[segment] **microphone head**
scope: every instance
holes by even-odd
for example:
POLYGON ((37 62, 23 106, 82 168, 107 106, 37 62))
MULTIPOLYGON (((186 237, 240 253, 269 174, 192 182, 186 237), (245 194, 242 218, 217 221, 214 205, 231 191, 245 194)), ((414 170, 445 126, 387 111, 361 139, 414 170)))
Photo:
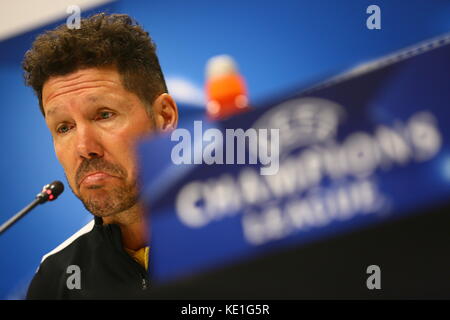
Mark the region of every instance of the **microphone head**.
POLYGON ((44 186, 42 192, 38 194, 36 198, 40 198, 40 203, 43 203, 47 201, 53 201, 57 199, 60 194, 64 191, 64 184, 60 181, 56 180, 51 183, 44 186))
POLYGON ((46 189, 51 191, 51 195, 55 196, 54 197, 53 199, 48 199, 51 200, 55 200, 64 190, 64 185, 61 181, 55 180, 57 181, 53 181, 51 184, 47 185, 49 187, 46 189))

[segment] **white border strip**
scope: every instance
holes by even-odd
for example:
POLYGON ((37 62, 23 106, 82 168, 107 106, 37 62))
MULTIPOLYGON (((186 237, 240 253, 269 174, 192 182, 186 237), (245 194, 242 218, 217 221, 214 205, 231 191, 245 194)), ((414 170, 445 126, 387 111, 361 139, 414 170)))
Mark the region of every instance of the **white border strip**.
POLYGON ((93 229, 95 222, 94 218, 92 221, 91 221, 62 243, 54 249, 42 257, 41 264, 43 263, 46 258, 62 250, 68 246, 81 236, 89 232, 93 229))

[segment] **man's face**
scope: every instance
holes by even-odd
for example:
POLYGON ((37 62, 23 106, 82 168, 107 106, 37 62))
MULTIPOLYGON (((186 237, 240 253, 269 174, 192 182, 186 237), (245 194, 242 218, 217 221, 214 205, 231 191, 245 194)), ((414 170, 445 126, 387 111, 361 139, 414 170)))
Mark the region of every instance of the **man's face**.
POLYGON ((137 167, 134 149, 136 140, 152 130, 153 126, 144 106, 138 97, 125 89, 122 85, 119 73, 113 68, 90 68, 77 71, 68 75, 52 77, 44 84, 42 98, 47 125, 52 134, 56 155, 63 167, 71 189, 90 212, 98 216, 110 216, 130 208, 136 204, 138 195, 137 180, 137 167))

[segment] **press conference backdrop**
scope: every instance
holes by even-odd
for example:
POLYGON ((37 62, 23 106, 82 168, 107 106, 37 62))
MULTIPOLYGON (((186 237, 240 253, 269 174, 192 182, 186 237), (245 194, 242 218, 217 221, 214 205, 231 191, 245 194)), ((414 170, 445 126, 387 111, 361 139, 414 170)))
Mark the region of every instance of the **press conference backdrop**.
MULTIPOLYGON (((213 5, 208 1, 196 1, 185 3, 174 1, 120 1, 82 12, 83 16, 102 11, 126 13, 136 18, 152 35, 157 45, 161 63, 171 91, 178 100, 183 127, 193 119, 200 119, 204 111, 203 101, 204 67, 207 59, 214 55, 225 53, 234 56, 247 83, 252 104, 256 106, 268 105, 284 95, 319 82, 362 63, 450 31, 450 3, 446 1, 365 1, 356 0, 343 2, 329 1, 248 1, 244 2, 232 1, 213 5), (381 30, 368 30, 366 26, 367 6, 375 4, 381 8, 381 30)), ((24 87, 20 65, 24 54, 38 33, 65 22, 65 8, 61 8, 61 19, 52 23, 2 41, 0 45, 0 86, 3 110, 1 130, 3 156, 0 161, 3 175, 0 193, 2 202, 0 217, 2 222, 26 205, 45 184, 56 179, 65 180, 63 172, 54 156, 51 138, 39 112, 37 102, 31 90, 24 87)), ((88 222, 92 218, 68 189, 59 200, 36 209, 0 238, 0 297, 4 299, 21 299, 42 257, 88 222)), ((434 177, 440 181, 445 181, 449 169, 444 165, 436 169, 434 177)), ((2 3, 2 12, 19 16, 21 12, 8 11, 8 3, 2 3)), ((428 116, 419 113, 416 118, 401 118, 406 122, 428 116)), ((409 177, 398 174, 394 180, 400 183, 409 177)), ((437 197, 444 186, 429 191, 437 197)), ((384 111, 402 112, 396 105, 384 111)), ((390 116, 382 113, 375 116, 381 118, 390 116)), ((342 113, 349 113, 344 103, 342 113)))
MULTIPOLYGON (((289 248, 298 248, 320 240, 332 247, 337 235, 359 230, 361 235, 353 237, 354 243, 339 248, 350 250, 328 266, 316 261, 307 261, 305 252, 280 260, 280 256, 252 266, 256 274, 268 269, 266 264, 279 265, 249 287, 249 273, 224 271, 210 282, 209 292, 232 298, 236 296, 229 293, 231 283, 235 283, 235 295, 250 291, 261 297, 359 297, 366 283, 362 276, 370 265, 375 264, 390 276, 384 282, 383 297, 449 297, 450 281, 447 275, 450 261, 446 254, 450 248, 450 235, 447 230, 450 219, 441 219, 448 215, 449 195, 450 135, 446 121, 448 117, 450 34, 384 58, 334 78, 313 88, 292 93, 252 112, 219 122, 196 122, 181 136, 163 136, 143 144, 140 149, 142 173, 143 197, 148 204, 151 217, 152 253, 151 275, 155 284, 162 285, 190 276, 220 268, 289 248), (420 212, 423 229, 416 230, 397 224, 397 234, 388 241, 385 230, 392 229, 392 221, 408 220, 420 212), (340 277, 344 282, 340 291, 336 287, 340 280, 324 282, 323 273, 332 273, 337 267, 346 270, 340 277), (369 248, 365 228, 377 226, 379 249, 369 248), (267 289, 284 277, 283 293, 267 289), (311 287, 304 286, 304 278, 314 279, 316 295, 312 296, 311 287), (288 274, 289 266, 298 263, 299 269, 288 274), (361 257, 371 257, 371 264, 361 263, 361 257), (437 205, 441 206, 441 216, 432 213, 437 205), (316 267, 316 271, 304 272, 307 265, 316 267), (246 138, 236 133, 239 129, 246 130, 246 138), (398 252, 396 258, 390 256, 393 247, 398 252), (359 245, 359 255, 350 252, 359 245), (237 156, 245 147, 246 154, 242 157, 237 156), (159 150, 159 157, 155 159, 153 150, 159 150), (425 266, 421 260, 430 257, 425 266), (330 296, 329 287, 336 288, 330 296), (227 276, 228 281, 217 280, 227 276), (408 274, 410 281, 403 282, 408 274)), ((332 259, 334 252, 322 250, 320 256, 332 259)), ((198 293, 196 282, 191 282, 191 293, 198 293)), ((179 287, 172 292, 182 298, 179 287)))

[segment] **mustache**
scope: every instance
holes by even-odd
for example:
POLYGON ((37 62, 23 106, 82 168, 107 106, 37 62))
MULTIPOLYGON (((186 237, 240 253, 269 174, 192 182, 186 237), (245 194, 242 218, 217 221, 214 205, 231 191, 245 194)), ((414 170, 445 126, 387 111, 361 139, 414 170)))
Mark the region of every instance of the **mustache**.
POLYGON ((82 179, 87 175, 91 173, 99 171, 118 177, 122 177, 126 178, 127 174, 125 169, 119 165, 111 163, 102 158, 95 158, 91 159, 84 159, 77 170, 75 178, 75 181, 78 187, 82 179))

